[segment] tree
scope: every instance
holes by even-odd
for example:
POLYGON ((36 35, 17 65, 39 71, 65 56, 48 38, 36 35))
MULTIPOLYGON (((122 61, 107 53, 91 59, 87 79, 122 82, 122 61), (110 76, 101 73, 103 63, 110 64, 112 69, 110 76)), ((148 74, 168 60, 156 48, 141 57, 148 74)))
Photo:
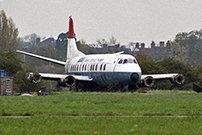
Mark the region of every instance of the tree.
POLYGON ((0 69, 4 69, 4 70, 8 71, 9 75, 12 75, 16 73, 20 70, 22 70, 21 63, 22 65, 22 61, 16 57, 14 53, 12 52, 7 52, 5 53, 0 53, 0 69))
POLYGON ((170 47, 171 51, 171 56, 174 60, 179 61, 186 63, 188 63, 189 58, 188 51, 185 46, 180 46, 179 43, 175 42, 172 42, 171 45, 171 49, 170 47))
POLYGON ((197 75, 193 72, 193 68, 188 64, 186 64, 181 61, 174 60, 173 58, 168 58, 164 59, 160 61, 159 61, 156 63, 162 66, 166 69, 167 69, 167 73, 177 73, 182 74, 185 78, 185 82, 186 84, 191 83, 195 81, 196 81, 197 75))
POLYGON ((142 73, 145 74, 152 74, 163 73, 167 73, 167 71, 164 67, 159 64, 157 64, 155 60, 151 57, 145 54, 144 52, 140 51, 139 51, 136 56, 137 59, 140 66, 142 70, 142 73))
POLYGON ((77 43, 78 50, 84 53, 84 54, 88 54, 88 50, 86 48, 86 41, 84 39, 80 39, 77 43))
POLYGON ((45 38, 46 37, 41 37, 35 33, 34 33, 27 35, 22 38, 21 39, 22 44, 21 42, 21 44, 23 48, 31 48, 31 47, 36 45, 41 41, 39 40, 44 40, 45 38))
POLYGON ((99 45, 108 44, 108 42, 104 39, 97 39, 96 41, 99 45))
POLYGON ((156 61, 147 59, 148 60, 146 60, 139 62, 140 66, 142 70, 142 73, 145 74, 158 74, 167 73, 168 72, 166 68, 161 65, 156 63, 156 61))
POLYGON ((67 50, 68 36, 68 31, 67 33, 63 33, 59 34, 58 39, 56 41, 56 47, 55 47, 60 53, 61 54, 61 58, 59 59, 63 59, 66 58, 67 54, 67 50))
MULTIPOLYGON (((16 53, 14 53, 15 50, 20 48, 20 38, 18 38, 18 30, 15 26, 12 19, 11 18, 7 19, 6 13, 3 11, 1 11, 0 14, 0 69, 4 69, 4 70, 8 71, 8 72, 10 76, 14 76, 14 83, 19 85, 18 86, 20 87, 21 91, 27 89, 27 88, 32 89, 34 89, 36 86, 31 84, 29 85, 28 81, 25 76, 25 72, 27 71, 23 70, 23 69, 21 65, 23 63, 17 56, 16 58, 16 53)), ((40 85, 36 85, 38 86, 40 85)))
POLYGON ((20 47, 20 40, 18 37, 18 30, 15 26, 12 19, 11 18, 7 19, 6 13, 2 10, 0 13, 0 69, 4 69, 4 70, 8 71, 9 75, 12 75, 16 73, 17 71, 22 70, 20 58, 19 60, 13 52, 14 51, 18 48, 20 47))
POLYGON ((196 68, 195 66, 194 73, 197 74, 197 78, 196 82, 198 82, 201 86, 202 84, 202 61, 196 68))
POLYGON ((19 87, 20 91, 20 93, 27 92, 34 92, 39 91, 42 85, 42 83, 35 84, 27 80, 26 76, 25 78, 27 72, 32 70, 21 70, 17 72, 14 76, 14 83, 19 87))
MULTIPOLYGON (((156 88, 165 89, 170 89, 174 87, 182 88, 187 89, 187 85, 188 86, 193 82, 198 80, 197 74, 193 72, 193 68, 188 64, 186 64, 180 60, 176 60, 173 58, 167 58, 155 61, 153 59, 142 52, 140 50, 136 56, 137 60, 138 59, 140 67, 141 67, 143 75, 144 74, 156 74, 173 73, 177 73, 182 74, 185 78, 185 85, 179 86, 175 84, 171 84, 168 80, 166 83, 157 82, 161 85, 157 86, 153 86, 156 88)), ((201 71, 201 67, 199 67, 194 70, 198 72, 201 71)), ((156 82, 155 84, 157 84, 156 82)))
MULTIPOLYGON (((117 41, 115 37, 113 35, 110 39, 109 37, 109 41, 108 41, 104 39, 97 39, 96 41, 99 45, 110 44, 116 44, 117 42, 115 41, 117 41)), ((119 43, 118 42, 118 44, 119 44, 119 43)))
MULTIPOLYGON (((184 58, 187 60, 183 62, 188 62, 190 64, 194 67, 195 67, 200 63, 202 62, 202 56, 201 58, 202 48, 202 42, 201 38, 202 34, 202 30, 196 30, 194 31, 178 33, 175 38, 175 41, 178 45, 179 43, 180 49, 178 46, 177 50, 183 49, 182 50, 180 54, 180 55, 184 53, 185 55, 182 57, 186 56, 188 58, 184 58)), ((172 49, 174 50, 177 48, 172 49)), ((179 52, 181 51, 176 51, 179 52)))
POLYGON ((20 38, 19 40, 18 35, 19 33, 17 28, 15 28, 15 25, 12 19, 11 18, 7 19, 6 13, 2 10, 0 14, 0 53, 7 52, 15 51, 16 49, 20 47, 20 38))
POLYGON ((113 35, 110 39, 109 37, 109 43, 112 44, 116 44, 116 40, 114 36, 113 35))
POLYGON ((153 58, 145 54, 144 51, 140 51, 142 50, 138 51, 137 55, 136 53, 136 58, 140 64, 142 61, 150 60, 148 61, 153 61, 153 58))

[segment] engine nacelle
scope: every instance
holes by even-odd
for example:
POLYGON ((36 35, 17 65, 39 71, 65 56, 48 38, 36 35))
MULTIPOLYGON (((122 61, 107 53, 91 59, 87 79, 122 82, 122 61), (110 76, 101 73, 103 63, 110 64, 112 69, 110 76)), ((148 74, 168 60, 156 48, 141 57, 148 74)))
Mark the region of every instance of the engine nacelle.
POLYGON ((66 87, 67 86, 73 86, 74 85, 76 81, 74 77, 72 76, 68 76, 65 78, 60 80, 60 82, 58 82, 60 86, 66 87))
POLYGON ((65 79, 65 83, 67 86, 71 86, 75 84, 75 78, 72 76, 67 76, 65 79))
POLYGON ((182 74, 178 74, 178 75, 172 78, 172 82, 178 84, 183 84, 185 80, 183 75, 182 74))
POLYGON ((26 78, 30 81, 32 81, 32 76, 33 78, 34 73, 26 73, 26 78))
POLYGON ((142 80, 137 84, 140 86, 144 86, 149 87, 153 86, 155 81, 153 77, 152 76, 148 76, 142 80))
POLYGON ((40 74, 35 74, 31 72, 32 73, 26 73, 26 78, 33 83, 36 83, 34 84, 39 83, 42 81, 42 78, 40 74))

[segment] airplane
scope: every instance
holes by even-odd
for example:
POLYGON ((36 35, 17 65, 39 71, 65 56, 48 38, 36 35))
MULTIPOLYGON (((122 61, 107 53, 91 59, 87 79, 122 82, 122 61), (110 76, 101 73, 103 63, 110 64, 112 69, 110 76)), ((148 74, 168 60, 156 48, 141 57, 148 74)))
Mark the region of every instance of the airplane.
POLYGON ((129 88, 150 87, 154 85, 155 80, 159 80, 168 79, 172 82, 178 84, 182 84, 184 81, 184 76, 180 74, 176 73, 162 74, 155 74, 143 75, 140 67, 135 57, 131 55, 127 54, 122 54, 125 52, 119 52, 112 54, 92 54, 86 55, 77 49, 75 34, 74 31, 73 20, 70 16, 69 21, 69 29, 67 51, 67 55, 66 62, 34 54, 18 50, 15 52, 19 53, 40 59, 61 65, 65 67, 65 74, 39 73, 27 73, 27 79, 34 83, 41 83, 42 79, 53 80, 57 81, 60 86, 70 87, 75 84, 77 91, 81 87, 86 88, 93 87, 105 88, 109 86, 120 86, 123 92, 124 91, 129 88), (83 84, 80 87, 79 84, 83 84))

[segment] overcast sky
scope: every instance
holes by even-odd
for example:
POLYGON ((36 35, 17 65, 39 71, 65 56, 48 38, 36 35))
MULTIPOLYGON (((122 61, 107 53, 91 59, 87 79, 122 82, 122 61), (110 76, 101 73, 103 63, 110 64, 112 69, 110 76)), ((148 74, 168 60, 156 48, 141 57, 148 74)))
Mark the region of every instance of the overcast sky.
POLYGON ((188 32, 192 30, 200 30, 202 27, 202 0, 0 0, 0 10, 4 10, 9 18, 11 17, 19 30, 19 36, 22 37, 29 34, 35 33, 41 36, 49 37, 52 36, 55 38, 62 32, 67 32, 69 15, 70 16, 71 14, 74 21, 75 32, 77 35, 77 39, 83 38, 88 44, 96 43, 96 40, 103 38, 107 40, 113 35, 121 45, 131 42, 145 42, 148 47, 150 43, 153 39, 156 43, 160 41, 174 40, 175 36, 178 32, 188 32))

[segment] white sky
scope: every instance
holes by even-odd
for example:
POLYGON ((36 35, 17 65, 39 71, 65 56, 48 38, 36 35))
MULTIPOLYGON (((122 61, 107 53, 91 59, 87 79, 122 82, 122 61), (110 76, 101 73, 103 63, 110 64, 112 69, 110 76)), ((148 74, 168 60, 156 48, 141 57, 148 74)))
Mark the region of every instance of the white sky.
POLYGON ((0 0, 0 10, 4 10, 9 18, 11 17, 19 30, 20 34, 20 37, 30 34, 35 33, 41 36, 49 37, 52 36, 56 38, 62 32, 67 32, 69 15, 71 15, 74 21, 75 31, 78 40, 82 38, 89 44, 96 43, 96 39, 101 39, 103 38, 107 40, 113 35, 121 45, 131 42, 145 42, 148 47, 153 39, 157 43, 160 41, 174 40, 175 35, 179 32, 188 32, 192 30, 200 30, 202 27, 202 0, 0 0))

